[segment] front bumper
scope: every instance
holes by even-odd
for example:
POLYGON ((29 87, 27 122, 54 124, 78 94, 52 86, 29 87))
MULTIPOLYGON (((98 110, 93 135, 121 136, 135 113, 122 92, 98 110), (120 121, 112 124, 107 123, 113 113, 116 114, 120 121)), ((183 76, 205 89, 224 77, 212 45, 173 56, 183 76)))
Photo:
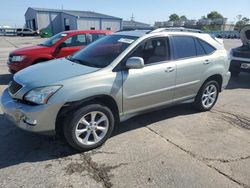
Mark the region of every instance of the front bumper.
POLYGON ((230 69, 228 69, 232 72, 250 72, 250 58, 246 58, 232 57, 232 59, 230 63, 230 69), (242 64, 248 64, 249 66, 249 68, 242 68, 242 64))
POLYGON ((14 99, 9 95, 8 89, 6 89, 3 93, 1 98, 1 102, 0 104, 3 111, 7 118, 10 120, 20 128, 25 130, 28 131, 43 134, 50 135, 54 135, 55 133, 55 127, 57 114, 59 111, 62 105, 60 104, 54 104, 38 105, 34 106, 21 103, 14 99))

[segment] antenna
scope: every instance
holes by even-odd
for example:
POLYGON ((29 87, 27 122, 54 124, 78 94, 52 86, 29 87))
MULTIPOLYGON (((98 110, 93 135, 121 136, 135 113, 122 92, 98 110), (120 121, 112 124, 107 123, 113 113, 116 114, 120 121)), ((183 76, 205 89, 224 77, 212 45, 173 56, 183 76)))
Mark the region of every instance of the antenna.
POLYGON ((135 18, 133 13, 132 12, 131 21, 134 21, 134 17, 135 18))
POLYGON ((63 4, 61 4, 61 10, 65 9, 63 8, 63 4))

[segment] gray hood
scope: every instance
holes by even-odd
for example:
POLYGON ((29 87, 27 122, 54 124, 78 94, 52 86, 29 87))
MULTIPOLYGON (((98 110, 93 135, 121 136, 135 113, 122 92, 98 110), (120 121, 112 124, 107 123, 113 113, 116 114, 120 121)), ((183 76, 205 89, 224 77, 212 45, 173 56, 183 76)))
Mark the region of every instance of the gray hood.
POLYGON ((97 71, 98 69, 99 68, 90 67, 74 63, 64 58, 62 59, 52 60, 44 63, 40 63, 29 67, 19 72, 14 75, 14 80, 23 85, 35 87, 45 86, 51 84, 73 77, 86 74, 97 71))

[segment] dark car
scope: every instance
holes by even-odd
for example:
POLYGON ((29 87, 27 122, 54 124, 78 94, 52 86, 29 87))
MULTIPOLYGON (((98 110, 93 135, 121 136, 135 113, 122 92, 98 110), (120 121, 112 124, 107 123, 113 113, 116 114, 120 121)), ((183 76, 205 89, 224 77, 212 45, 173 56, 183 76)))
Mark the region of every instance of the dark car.
POLYGON ((230 68, 230 72, 235 76, 239 75, 240 72, 249 72, 250 74, 250 25, 247 25, 241 29, 240 36, 241 39, 243 44, 242 46, 235 48, 234 47, 231 51, 231 59, 230 68))

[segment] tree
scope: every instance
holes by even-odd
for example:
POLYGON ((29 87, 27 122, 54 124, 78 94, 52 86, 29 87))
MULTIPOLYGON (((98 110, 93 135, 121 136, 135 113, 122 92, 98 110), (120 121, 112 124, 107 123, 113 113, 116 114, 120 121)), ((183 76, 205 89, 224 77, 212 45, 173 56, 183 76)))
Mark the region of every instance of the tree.
POLYGON ((186 16, 185 15, 181 15, 183 16, 180 16, 180 20, 185 21, 187 21, 188 20, 186 16))
POLYGON ((180 18, 177 14, 173 13, 175 14, 171 14, 169 17, 169 21, 179 21, 180 19, 180 18))
POLYGON ((249 24, 250 20, 249 18, 245 17, 244 16, 241 20, 237 21, 235 25, 235 29, 240 29, 244 26, 248 24, 249 24))
POLYGON ((217 11, 214 11, 210 12, 208 15, 207 13, 207 18, 213 20, 223 18, 223 16, 219 13, 217 11))

